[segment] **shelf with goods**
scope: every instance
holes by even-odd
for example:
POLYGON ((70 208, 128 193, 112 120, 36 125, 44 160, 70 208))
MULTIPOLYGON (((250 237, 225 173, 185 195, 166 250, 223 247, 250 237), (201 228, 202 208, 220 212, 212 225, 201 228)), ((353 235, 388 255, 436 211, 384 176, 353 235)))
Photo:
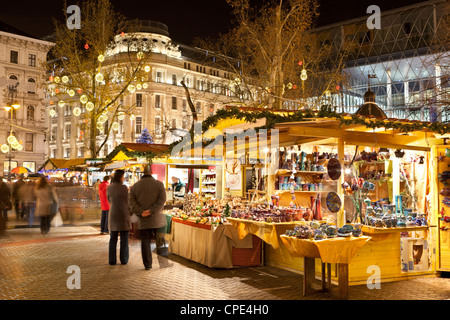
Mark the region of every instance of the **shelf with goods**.
POLYGON ((216 197, 217 185, 217 173, 215 170, 209 169, 205 169, 201 171, 200 188, 200 192, 202 196, 205 200, 210 199, 212 199, 216 197))
POLYGON ((439 207, 439 216, 437 220, 438 234, 438 269, 441 271, 450 271, 450 194, 450 190, 448 186, 450 182, 450 146, 441 146, 437 148, 437 154, 435 158, 437 170, 437 178, 436 176, 438 194, 437 199, 439 207))

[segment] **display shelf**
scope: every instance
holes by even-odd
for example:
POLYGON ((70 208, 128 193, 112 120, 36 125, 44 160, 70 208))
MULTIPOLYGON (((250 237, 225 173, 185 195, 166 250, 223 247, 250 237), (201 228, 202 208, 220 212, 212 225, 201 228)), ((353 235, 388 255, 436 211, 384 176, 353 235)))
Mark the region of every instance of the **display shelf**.
MULTIPOLYGON (((313 191, 294 190, 294 193, 322 193, 331 192, 329 191, 319 190, 313 191)), ((280 193, 291 193, 291 191, 289 190, 275 190, 275 192, 280 193)))
MULTIPOLYGON (((279 176, 284 175, 290 175, 294 172, 292 170, 282 169, 278 169, 275 174, 279 176)), ((295 174, 323 174, 328 173, 325 171, 296 171, 295 174)))
POLYGON ((437 227, 433 225, 429 226, 425 226, 405 227, 394 227, 390 228, 382 227, 375 227, 364 225, 363 225, 361 229, 363 232, 368 233, 374 234, 381 233, 405 232, 422 231, 428 230, 428 229, 432 227, 437 227))

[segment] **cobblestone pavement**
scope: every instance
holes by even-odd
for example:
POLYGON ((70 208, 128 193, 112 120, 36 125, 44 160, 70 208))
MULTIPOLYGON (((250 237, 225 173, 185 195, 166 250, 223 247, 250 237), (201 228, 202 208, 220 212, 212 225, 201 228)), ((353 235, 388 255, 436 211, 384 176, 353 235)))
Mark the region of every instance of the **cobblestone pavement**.
MULTIPOLYGON (((0 237, 0 300, 7 300, 190 300, 335 300, 337 296, 337 287, 333 287, 331 293, 320 293, 306 297, 302 297, 302 282, 301 275, 270 266, 230 269, 232 270, 212 269, 172 254, 165 257, 153 253, 153 269, 145 271, 141 262, 140 241, 130 238, 130 257, 128 265, 111 266, 107 263, 109 235, 100 235, 98 227, 82 225, 56 228, 52 228, 49 234, 44 236, 40 234, 39 228, 20 228, 8 229, 4 236, 0 237), (67 274, 67 268, 72 265, 79 266, 81 274, 81 288, 70 290, 67 286, 67 281, 71 274, 67 274)), ((369 290, 366 286, 350 286, 350 300, 439 300, 450 299, 450 278, 440 277, 429 277, 382 284, 380 289, 369 290)))

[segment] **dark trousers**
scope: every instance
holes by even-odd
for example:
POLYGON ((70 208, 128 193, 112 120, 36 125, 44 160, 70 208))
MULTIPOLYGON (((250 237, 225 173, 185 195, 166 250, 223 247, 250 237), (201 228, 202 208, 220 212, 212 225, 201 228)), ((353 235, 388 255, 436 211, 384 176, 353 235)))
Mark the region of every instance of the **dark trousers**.
POLYGON ((40 229, 42 234, 44 234, 48 233, 50 229, 50 225, 52 217, 53 216, 47 215, 49 216, 41 216, 40 219, 40 229))
POLYGON ((143 263, 145 268, 149 268, 152 267, 152 258, 151 245, 151 241, 152 235, 156 235, 156 233, 157 229, 141 229, 140 228, 139 233, 141 240, 141 250, 143 263))
POLYGON ((119 254, 121 264, 127 264, 129 259, 129 244, 128 246, 129 231, 110 231, 109 252, 109 265, 116 265, 117 255, 117 245, 119 234, 120 232, 120 256, 119 254))
POLYGON ((108 218, 109 210, 102 210, 101 219, 101 232, 108 232, 108 218))

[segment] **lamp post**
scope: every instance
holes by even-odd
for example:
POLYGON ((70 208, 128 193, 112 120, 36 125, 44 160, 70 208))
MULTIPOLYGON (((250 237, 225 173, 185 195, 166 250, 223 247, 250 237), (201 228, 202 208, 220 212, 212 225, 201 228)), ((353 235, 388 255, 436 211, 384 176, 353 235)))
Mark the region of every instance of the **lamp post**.
POLYGON ((17 87, 19 83, 16 83, 16 85, 11 85, 7 86, 8 94, 10 98, 10 102, 3 108, 8 112, 10 112, 10 133, 7 139, 7 144, 3 144, 0 149, 4 153, 9 152, 9 156, 8 179, 10 182, 11 178, 11 171, 12 153, 12 149, 18 150, 18 151, 22 150, 22 146, 17 139, 13 134, 13 124, 12 124, 14 112, 20 108, 20 104, 13 98, 17 93, 17 87))

